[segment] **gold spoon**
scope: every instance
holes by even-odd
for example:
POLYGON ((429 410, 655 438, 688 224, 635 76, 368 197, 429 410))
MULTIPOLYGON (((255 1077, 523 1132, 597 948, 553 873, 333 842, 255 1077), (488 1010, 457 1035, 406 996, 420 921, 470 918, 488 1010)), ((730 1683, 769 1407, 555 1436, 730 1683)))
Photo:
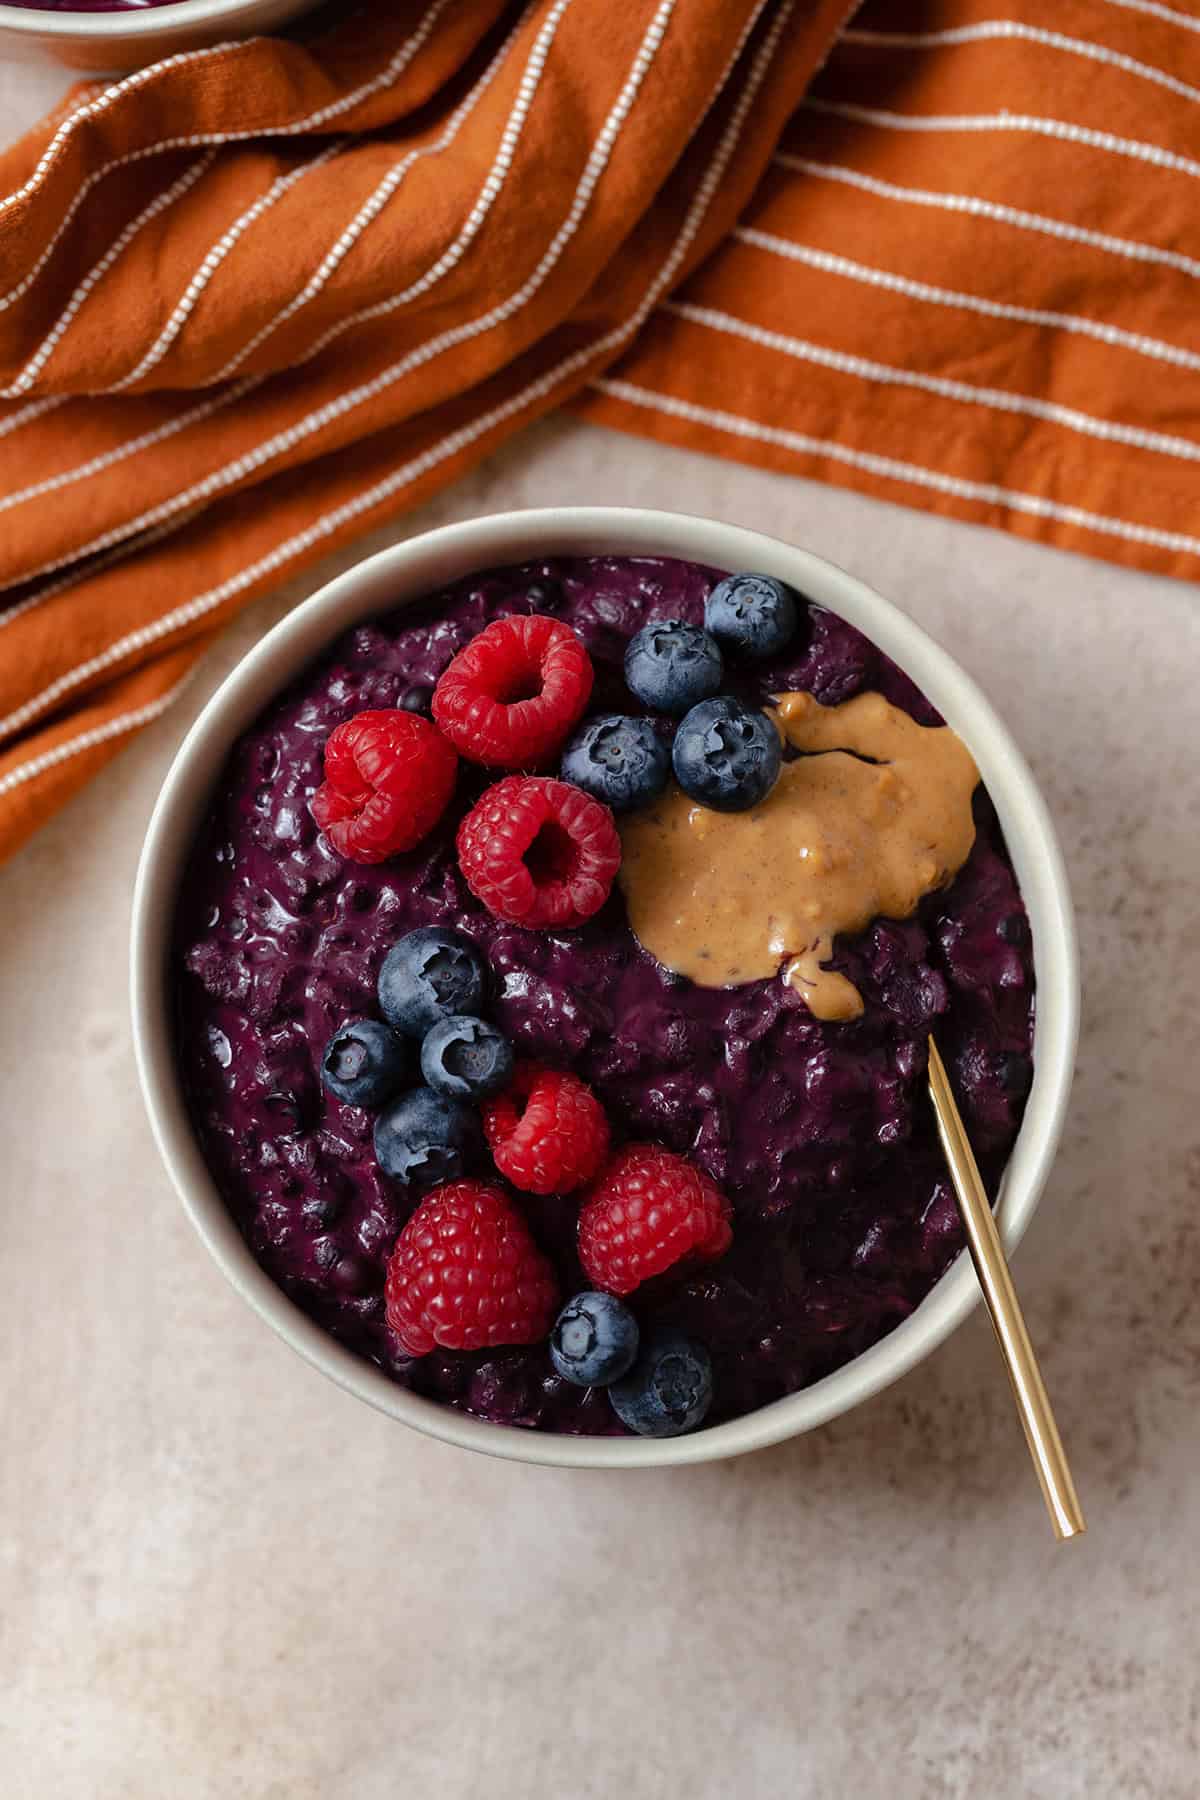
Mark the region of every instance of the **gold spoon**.
POLYGON ((1005 1362, 1025 1435, 1057 1538, 1062 1541, 1085 1532, 1086 1525, 1054 1416, 1021 1310, 989 1201, 940 1055, 932 1036, 929 1041, 929 1084, 941 1142, 948 1163, 974 1266, 1005 1362))

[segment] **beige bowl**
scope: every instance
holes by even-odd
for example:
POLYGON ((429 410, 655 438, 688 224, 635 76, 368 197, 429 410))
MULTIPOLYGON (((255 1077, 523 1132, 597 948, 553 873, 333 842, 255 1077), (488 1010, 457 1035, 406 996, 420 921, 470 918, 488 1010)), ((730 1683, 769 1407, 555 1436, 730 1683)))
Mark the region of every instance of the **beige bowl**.
POLYGON ((488 1423, 408 1392, 319 1329, 273 1283, 250 1254, 205 1165, 187 1115, 174 1058, 167 957, 178 883, 209 795, 234 742, 270 700, 348 626, 484 568, 562 554, 668 555, 728 570, 755 569, 777 576, 860 628, 915 681, 971 749, 998 812, 1030 918, 1037 984, 1034 1078, 1022 1126, 1006 1170, 997 1213, 1004 1241, 1011 1252, 1036 1207, 1053 1161, 1071 1087, 1078 1021, 1078 970, 1072 908, 1062 859, 1044 802, 1009 732, 969 676, 907 617, 860 582, 814 555, 728 524, 638 509, 565 508, 488 517, 430 532, 377 555, 336 580, 278 624, 227 678, 190 730, 165 781, 145 842, 134 895, 131 952, 133 1033, 143 1092, 160 1153, 189 1216, 225 1275, 260 1316, 309 1362, 381 1411, 436 1438, 505 1458, 560 1466, 626 1468, 701 1462, 753 1450, 813 1428, 877 1393, 928 1355, 970 1312, 980 1295, 965 1251, 908 1319, 848 1365, 794 1395, 731 1421, 668 1440, 573 1438, 488 1423))
POLYGON ((174 54, 272 31, 315 6, 318 0, 178 0, 172 4, 114 13, 50 12, 0 4, 0 54, 7 57, 48 55, 75 69, 107 73, 139 68, 174 54))

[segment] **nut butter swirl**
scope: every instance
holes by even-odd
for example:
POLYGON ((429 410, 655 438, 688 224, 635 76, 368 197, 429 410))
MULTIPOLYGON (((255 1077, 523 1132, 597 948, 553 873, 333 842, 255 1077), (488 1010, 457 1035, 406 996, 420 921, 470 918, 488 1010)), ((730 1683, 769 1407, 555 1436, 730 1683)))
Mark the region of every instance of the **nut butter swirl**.
POLYGON ((784 741, 803 754, 785 764, 777 784, 762 804, 746 813, 719 813, 699 806, 672 784, 656 803, 622 822, 623 862, 619 877, 632 929, 642 945, 662 964, 705 987, 721 987, 772 976, 780 969, 819 1020, 849 1020, 863 1011, 861 994, 844 975, 826 968, 837 934, 861 931, 876 917, 907 918, 926 895, 950 881, 968 857, 975 838, 971 801, 979 773, 966 746, 949 727, 922 727, 875 691, 826 708, 804 692, 777 696, 774 716, 784 741))

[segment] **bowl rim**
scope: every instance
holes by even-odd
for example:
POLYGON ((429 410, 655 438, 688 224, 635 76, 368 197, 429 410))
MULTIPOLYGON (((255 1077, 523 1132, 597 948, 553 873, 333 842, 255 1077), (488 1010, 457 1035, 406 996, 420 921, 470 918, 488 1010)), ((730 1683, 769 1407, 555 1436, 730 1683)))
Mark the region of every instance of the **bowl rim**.
MULTIPOLYGON (((103 13, 61 11, 50 12, 0 3, 0 31, 39 38, 92 39, 102 45, 106 40, 149 38, 162 35, 176 28, 192 28, 197 32, 227 21, 233 27, 241 16, 258 11, 264 0, 171 0, 167 3, 127 12, 103 13)), ((316 4, 318 0, 295 0, 294 11, 316 4)), ((241 39, 230 39, 231 46, 241 39)), ((220 48, 219 44, 204 47, 220 48)))
POLYGON ((1009 1253, 1019 1242, 1039 1201, 1061 1136, 1072 1081, 1079 1015, 1078 951, 1066 870, 1048 811, 1024 757, 980 688, 924 630, 864 583, 817 555, 736 525, 673 512, 621 507, 561 507, 507 512, 447 525, 406 540, 357 564, 293 609, 241 658, 204 706, 174 757, 149 821, 135 882, 131 917, 130 990, 135 1059, 153 1136, 186 1213, 225 1276, 246 1302, 300 1355, 358 1398, 436 1439, 506 1459, 560 1467, 615 1468, 678 1466, 747 1453, 812 1429, 881 1391, 931 1353, 970 1314, 981 1296, 965 1250, 906 1321, 852 1361, 809 1387, 738 1418, 671 1440, 569 1437, 487 1422, 407 1391, 310 1321, 253 1259, 203 1162, 176 1076, 165 961, 178 882, 201 812, 235 739, 279 690, 350 625, 477 570, 549 555, 666 555, 730 570, 752 568, 778 576, 858 626, 914 679, 972 750, 999 816, 1031 921, 1037 989, 1033 1086, 1002 1184, 996 1215, 1009 1253))

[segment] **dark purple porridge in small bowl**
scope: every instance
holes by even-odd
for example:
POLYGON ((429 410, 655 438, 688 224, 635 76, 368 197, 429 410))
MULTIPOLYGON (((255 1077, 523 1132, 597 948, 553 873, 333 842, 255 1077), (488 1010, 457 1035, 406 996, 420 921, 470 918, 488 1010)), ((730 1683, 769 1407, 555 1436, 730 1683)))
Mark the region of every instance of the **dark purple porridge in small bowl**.
POLYGON ((238 736, 187 853, 170 935, 168 983, 181 1088, 205 1164, 252 1257, 294 1306, 391 1384, 475 1419, 547 1434, 662 1436, 739 1419, 827 1378, 911 1319, 963 1246, 925 1090, 926 1040, 935 1030, 992 1196, 1018 1137, 1033 1077, 1034 957, 1029 919, 994 805, 961 741, 900 667, 800 581, 738 587, 733 570, 671 556, 562 553, 458 575, 346 629, 238 736), (412 1025, 413 933, 443 932, 473 982, 412 1025), (543 808, 514 852, 511 835, 533 805, 543 808))

